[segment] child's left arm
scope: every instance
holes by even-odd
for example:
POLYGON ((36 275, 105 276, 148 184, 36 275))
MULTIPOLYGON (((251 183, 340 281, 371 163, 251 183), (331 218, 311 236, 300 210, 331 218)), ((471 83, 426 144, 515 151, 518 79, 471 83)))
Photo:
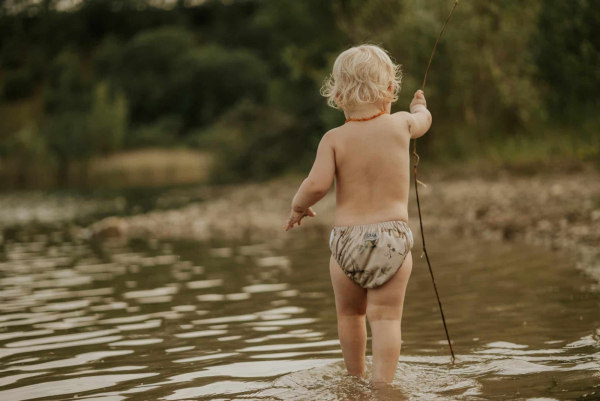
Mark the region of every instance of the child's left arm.
POLYGON ((292 209, 291 214, 284 226, 285 231, 291 228, 297 223, 301 226, 301 219, 305 216, 314 217, 316 214, 311 207, 324 197, 329 191, 333 182, 335 171, 335 155, 330 131, 323 136, 318 147, 315 161, 308 177, 304 180, 292 201, 292 209))

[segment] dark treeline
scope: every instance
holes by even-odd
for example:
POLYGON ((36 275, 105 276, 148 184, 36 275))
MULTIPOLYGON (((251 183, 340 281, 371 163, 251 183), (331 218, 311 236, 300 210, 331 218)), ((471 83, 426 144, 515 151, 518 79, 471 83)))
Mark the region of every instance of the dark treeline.
MULTIPOLYGON (((189 1, 160 2, 139 0, 119 1, 86 0, 73 9, 61 10, 61 1, 47 0, 33 6, 26 1, 0 0, 0 149, 4 160, 13 160, 20 172, 33 162, 53 165, 65 185, 70 164, 124 149, 183 146, 209 150, 217 154, 217 178, 222 181, 257 180, 309 165, 323 132, 344 122, 342 113, 328 108, 318 91, 336 56, 350 45, 366 42, 382 44, 404 68, 403 91, 395 110, 406 109, 414 91, 419 88, 435 39, 453 3, 434 0, 332 0, 277 1, 255 0, 204 1, 192 6, 189 1)), ((500 163, 536 163, 552 160, 597 160, 600 156, 600 119, 597 112, 600 84, 600 8, 595 0, 507 0, 499 2, 461 2, 439 45, 425 91, 434 117, 434 129, 422 139, 421 152, 440 161, 486 160, 500 163)))

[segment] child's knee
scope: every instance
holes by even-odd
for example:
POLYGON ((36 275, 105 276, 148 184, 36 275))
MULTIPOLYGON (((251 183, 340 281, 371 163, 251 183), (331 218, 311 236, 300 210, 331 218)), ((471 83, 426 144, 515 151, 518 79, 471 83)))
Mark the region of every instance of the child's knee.
POLYGON ((337 310, 337 315, 340 316, 351 316, 364 317, 366 314, 367 310, 366 305, 338 305, 337 310))
POLYGON ((369 322, 373 322, 383 320, 394 320, 401 321, 402 313, 401 309, 395 306, 379 305, 368 305, 366 311, 366 315, 369 322))

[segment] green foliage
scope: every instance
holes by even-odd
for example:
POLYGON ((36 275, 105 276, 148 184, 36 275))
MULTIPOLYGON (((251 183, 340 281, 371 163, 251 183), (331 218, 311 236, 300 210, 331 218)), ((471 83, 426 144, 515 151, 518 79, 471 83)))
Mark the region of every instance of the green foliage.
POLYGON ((0 53, 0 67, 8 69, 17 69, 23 65, 26 57, 26 44, 18 37, 14 37, 5 39, 1 42, 0 53))
MULTIPOLYGON (((343 123, 343 113, 328 108, 318 90, 340 52, 352 45, 367 42, 382 44, 403 67, 404 75, 401 97, 392 110, 406 110, 415 90, 420 88, 431 50, 453 3, 434 0, 346 0, 264 1, 260 0, 206 1, 190 8, 184 0, 171 9, 154 7, 148 0, 86 1, 68 12, 56 12, 51 1, 38 4, 19 2, 24 12, 0 17, 0 77, 4 104, 35 95, 37 87, 45 88, 45 115, 38 119, 48 153, 63 163, 125 148, 191 145, 213 150, 220 155, 216 179, 227 182, 272 176, 288 169, 308 169, 322 133, 343 123)), ((478 157, 498 166, 507 163, 522 165, 530 161, 569 159, 579 162, 598 161, 598 89, 600 82, 600 10, 593 0, 507 0, 499 2, 461 2, 445 31, 432 64, 425 90, 434 121, 431 131, 418 141, 421 153, 440 161, 471 161, 478 157)), ((20 132, 9 137, 24 146, 30 135, 20 132)))
POLYGON ((257 105, 247 101, 241 101, 223 116, 211 127, 192 136, 189 142, 194 146, 214 151, 216 155, 211 174, 212 181, 222 183, 245 181, 250 179, 259 180, 271 177, 279 173, 288 166, 289 160, 295 149, 294 143, 297 133, 293 118, 286 114, 271 108, 257 105))
POLYGON ((13 157, 21 160, 25 160, 33 158, 38 158, 44 156, 47 152, 47 144, 45 139, 40 134, 38 127, 33 124, 28 124, 20 130, 15 133, 11 136, 0 143, 0 154, 6 157, 13 157))
POLYGON ((133 122, 150 122, 162 113, 170 111, 176 98, 173 98, 172 83, 173 72, 178 57, 191 51, 194 45, 194 37, 192 33, 183 29, 166 27, 155 30, 142 32, 137 35, 121 49, 114 43, 104 44, 97 68, 106 71, 105 75, 123 89, 131 105, 131 115, 133 122))
POLYGON ((26 187, 30 178, 36 178, 31 167, 43 163, 49 163, 47 143, 46 140, 41 134, 37 126, 33 123, 29 123, 9 137, 3 139, 0 143, 0 155, 2 155, 4 167, 13 166, 13 172, 16 186, 20 188, 26 187))
POLYGON ((43 134, 47 141, 50 152, 59 160, 68 162, 69 160, 76 159, 82 160, 92 156, 89 137, 87 131, 88 128, 85 114, 73 112, 64 112, 53 117, 43 129, 43 134))
POLYGON ((28 65, 31 77, 35 82, 38 82, 45 78, 46 72, 46 67, 47 61, 45 55, 41 49, 34 49, 31 53, 28 61, 28 65))
POLYGON ((56 57, 51 64, 48 74, 49 82, 46 94, 45 105, 48 112, 53 114, 76 111, 81 112, 89 109, 90 99, 90 86, 82 73, 82 65, 80 57, 77 53, 69 50, 65 50, 56 57))
POLYGON ((172 111, 181 115, 186 128, 205 125, 214 121, 236 101, 243 98, 248 98, 260 103, 264 97, 269 79, 267 66, 258 58, 250 52, 243 50, 230 50, 214 45, 197 48, 183 55, 177 59, 173 77, 173 91, 170 98, 177 99, 173 104, 178 108, 172 111))
POLYGON ((594 115, 600 104, 598 93, 600 86, 600 8, 595 0, 562 1, 556 0, 542 0, 538 21, 538 29, 532 51, 536 58, 540 79, 547 84, 546 99, 553 113, 559 113, 561 117, 572 121, 588 113, 594 115))
POLYGON ((109 77, 116 76, 119 66, 119 61, 123 58, 124 44, 113 36, 109 36, 100 44, 93 57, 93 63, 94 73, 101 79, 105 79, 109 77))
POLYGON ((111 94, 108 86, 104 83, 100 83, 94 88, 91 107, 89 111, 70 110, 55 114, 44 129, 44 135, 48 140, 49 150, 60 160, 84 160, 96 154, 108 153, 120 149, 124 141, 127 129, 127 104, 124 95, 118 92, 111 94))
POLYGON ((151 123, 160 115, 179 116, 183 124, 183 131, 205 125, 213 121, 233 102, 243 97, 248 97, 260 101, 264 96, 268 82, 268 67, 257 57, 249 51, 226 49, 217 45, 211 45, 196 47, 193 33, 179 28, 163 28, 159 30, 139 33, 128 43, 123 45, 111 38, 104 42, 95 57, 95 70, 99 76, 110 79, 123 89, 127 96, 131 105, 132 123, 144 125, 151 123))
POLYGON ((171 147, 177 144, 179 135, 183 124, 181 118, 175 115, 166 115, 148 124, 141 125, 137 128, 133 129, 131 133, 127 136, 126 146, 130 148, 151 147, 171 147))
POLYGON ((100 83, 95 87, 92 106, 86 121, 88 135, 91 143, 89 147, 98 153, 104 154, 116 151, 120 149, 124 142, 127 130, 128 122, 128 109, 125 96, 120 92, 116 92, 111 96, 107 83, 100 83))
POLYGON ((33 92, 34 86, 34 80, 29 70, 20 70, 18 71, 11 71, 6 74, 3 84, 3 98, 9 101, 15 101, 27 97, 33 92))
MULTIPOLYGON (((435 119, 445 127, 458 125, 476 127, 479 132, 510 132, 522 127, 535 116, 539 107, 539 93, 532 81, 536 68, 529 51, 531 34, 535 31, 536 17, 539 6, 536 2, 506 2, 501 6, 491 2, 466 2, 461 3, 444 33, 443 39, 439 44, 425 90, 430 99, 436 98, 429 106, 435 119)), ((417 2, 403 2, 395 23, 384 25, 387 29, 380 29, 368 39, 377 42, 381 42, 404 67, 403 98, 409 99, 415 91, 421 87, 423 76, 435 41, 452 5, 430 1, 417 2)), ((380 13, 372 10, 373 2, 364 2, 345 18, 351 18, 351 26, 360 26, 362 30, 368 30, 380 13)), ((379 0, 377 10, 394 10, 395 1, 379 0)), ((399 105, 401 109, 406 109, 408 101, 399 105)))

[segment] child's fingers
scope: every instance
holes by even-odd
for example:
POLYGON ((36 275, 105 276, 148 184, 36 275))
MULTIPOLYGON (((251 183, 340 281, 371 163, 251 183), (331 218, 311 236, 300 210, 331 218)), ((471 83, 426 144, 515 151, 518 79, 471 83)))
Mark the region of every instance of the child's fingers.
POLYGON ((292 228, 296 223, 301 226, 301 222, 303 218, 307 216, 312 217, 313 217, 317 214, 310 208, 309 208, 303 213, 305 214, 301 214, 298 212, 292 211, 292 217, 290 217, 284 226, 285 231, 287 231, 292 228))

